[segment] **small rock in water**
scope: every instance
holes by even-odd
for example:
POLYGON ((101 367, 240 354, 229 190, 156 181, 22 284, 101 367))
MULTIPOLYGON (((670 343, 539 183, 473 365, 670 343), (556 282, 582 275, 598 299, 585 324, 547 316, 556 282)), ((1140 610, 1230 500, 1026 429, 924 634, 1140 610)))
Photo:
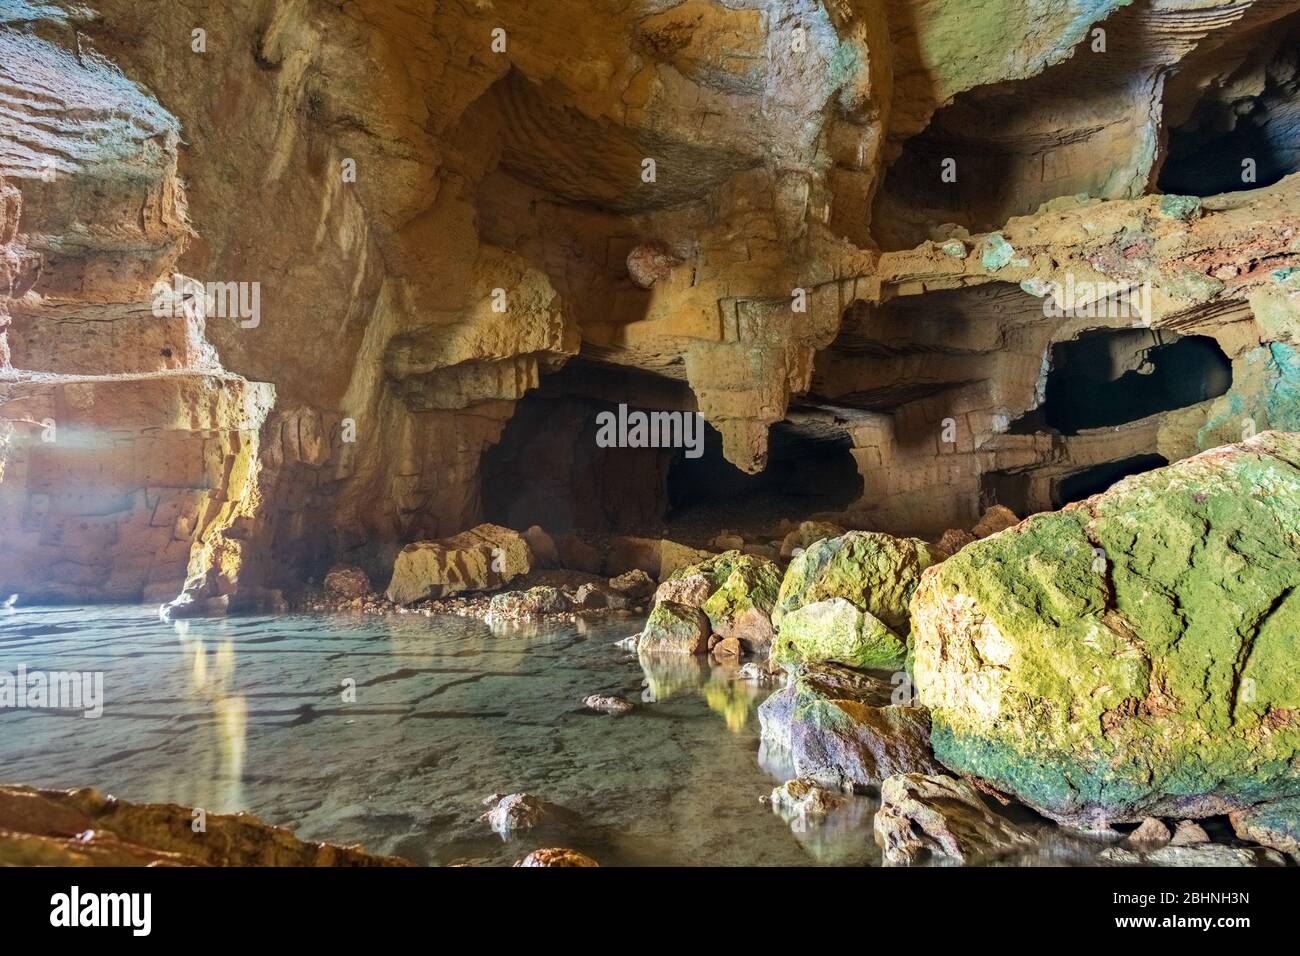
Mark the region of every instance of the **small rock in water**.
POLYGON ((963 864, 988 859, 1033 841, 1028 832, 1013 822, 993 813, 970 784, 949 776, 908 773, 890 777, 881 786, 881 807, 874 820, 875 841, 883 848, 886 863, 893 865, 911 865, 921 861, 927 854, 963 864))
POLYGON ((626 651, 633 652, 637 651, 640 635, 635 634, 614 642, 614 646, 626 651))
POLYGON ((742 665, 735 676, 739 680, 750 682, 763 686, 767 686, 777 682, 778 676, 769 669, 765 663, 756 661, 749 661, 742 665))
POLYGON ((1164 845, 1170 842, 1171 834, 1167 826, 1159 818, 1149 817, 1143 820, 1137 829, 1130 833, 1126 840, 1128 845, 1143 847, 1152 847, 1164 845))
POLYGON ((802 778, 789 781, 773 789, 769 798, 773 810, 788 823, 797 820, 808 822, 820 822, 832 811, 845 803, 844 797, 818 785, 812 780, 802 778))
POLYGON ((732 637, 718 641, 711 649, 714 656, 720 659, 725 658, 738 658, 743 654, 743 649, 738 639, 732 637))
POLYGON ((599 865, 595 860, 579 852, 566 848, 544 848, 533 851, 515 863, 514 867, 598 867, 599 865))
POLYGON ((1210 843, 1210 838, 1205 829, 1195 822, 1190 820, 1183 820, 1178 823, 1172 838, 1169 842, 1171 846, 1189 846, 1210 843))
POLYGON ((590 710, 617 716, 630 712, 633 708, 633 704, 622 697, 601 695, 591 695, 584 699, 584 706, 590 710))
POLYGON ((495 794, 485 800, 484 804, 489 806, 495 799, 495 804, 478 819, 485 822, 504 839, 516 830, 528 829, 553 816, 555 807, 528 793, 516 793, 503 796, 495 794))

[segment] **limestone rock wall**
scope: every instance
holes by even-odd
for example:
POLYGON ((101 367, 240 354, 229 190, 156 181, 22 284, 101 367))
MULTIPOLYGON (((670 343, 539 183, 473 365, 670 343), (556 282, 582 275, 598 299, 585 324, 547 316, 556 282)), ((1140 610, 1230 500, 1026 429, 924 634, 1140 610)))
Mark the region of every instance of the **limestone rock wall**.
POLYGON ((700 411, 721 436, 724 457, 747 474, 764 470, 772 424, 806 423, 845 436, 864 482, 845 523, 915 534, 971 524, 980 506, 1013 490, 1023 507, 1048 507, 1064 479, 1093 466, 1158 454, 1171 461, 1253 429, 1294 427, 1298 177, 1204 201, 1149 196, 1180 143, 1241 110, 1272 132, 1283 173, 1293 93, 1284 38, 1297 34, 1300 0, 1221 3, 1003 0, 976 6, 920 0, 700 0, 612 3, 250 0, 184 5, 95 0, 0 7, 0 291, 4 448, 0 455, 0 588, 102 598, 159 597, 188 578, 194 594, 235 602, 318 573, 337 557, 382 566, 406 541, 452 535, 484 518, 483 463, 526 398, 573 359, 603 372, 599 391, 568 375, 560 400, 647 402, 646 378, 671 384, 674 408, 700 411), (1064 436, 1029 419, 1045 399, 1054 346, 1090 329, 1128 327, 1130 315, 1046 314, 1048 290, 1069 281, 1149 288, 1152 338, 1212 337, 1232 365, 1232 391, 1104 430, 1064 436), (44 419, 60 422, 57 442, 41 442, 44 419), (206 283, 196 310, 193 291, 176 273, 206 283))

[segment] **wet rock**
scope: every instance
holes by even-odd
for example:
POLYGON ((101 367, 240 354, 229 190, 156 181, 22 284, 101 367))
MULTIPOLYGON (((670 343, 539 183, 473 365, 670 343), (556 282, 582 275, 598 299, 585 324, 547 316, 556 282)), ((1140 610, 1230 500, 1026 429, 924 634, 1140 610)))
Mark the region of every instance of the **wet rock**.
POLYGON ((805 605, 834 598, 841 598, 868 612, 888 627, 903 635, 908 629, 908 605, 923 572, 934 561, 925 542, 910 538, 898 538, 874 532, 850 531, 840 536, 815 542, 791 562, 783 579, 773 614, 774 623, 780 628, 784 616, 805 605))
POLYGON ((635 634, 614 642, 614 646, 626 651, 635 652, 638 648, 640 638, 640 634, 635 634))
POLYGON ((532 525, 524 533, 524 537, 534 558, 534 566, 541 568, 557 568, 563 565, 554 538, 538 525, 532 525))
POLYGON ((931 707, 935 753, 948 768, 982 778, 1050 817, 1073 824, 1138 821, 1147 816, 1196 818, 1240 810, 1269 799, 1300 795, 1300 728, 1295 720, 1294 639, 1300 624, 1300 436, 1266 431, 1247 442, 1217 449, 1122 481, 1108 491, 1057 513, 1039 515, 969 547, 926 573, 913 602, 914 680, 922 703, 931 707))
POLYGON ((935 759, 929 742, 930 728, 928 712, 923 708, 899 706, 873 707, 853 700, 814 700, 795 708, 790 735, 793 765, 797 774, 829 786, 863 792, 880 785, 884 779, 901 773, 941 774, 945 769, 935 759))
POLYGON ((579 852, 565 848, 544 848, 533 851, 515 863, 515 867, 598 867, 599 865, 595 860, 579 852))
POLYGON ((527 542, 517 532, 497 525, 484 524, 447 539, 416 542, 403 548, 395 561, 393 575, 386 592, 389 599, 397 604, 409 604, 428 598, 438 598, 466 591, 495 590, 512 579, 529 571, 531 555, 527 542))
POLYGON ((978 522, 971 530, 971 534, 978 539, 982 539, 1018 524, 1020 520, 1010 508, 1000 505, 994 505, 986 510, 978 522))
POLYGON ((708 639, 711 632, 707 616, 697 608, 671 601, 660 601, 652 610, 641 633, 638 644, 638 651, 648 653, 702 654, 708 651, 708 639))
POLYGON ((608 607, 609 594, 607 590, 593 583, 587 583, 579 586, 575 593, 573 602, 576 607, 589 610, 602 609, 608 607))
POLYGON ((628 713, 632 710, 634 705, 622 697, 602 695, 591 695, 584 699, 584 706, 589 710, 616 716, 628 713))
POLYGON ((324 579, 323 585, 326 592, 333 597, 345 599, 362 598, 370 592, 370 580, 364 571, 359 567, 347 565, 336 565, 329 570, 324 579))
POLYGON ((521 591, 512 591, 494 595, 489 604, 489 614, 501 618, 533 617, 542 615, 567 612, 570 608, 569 601, 561 590, 553 586, 540 585, 521 591))
POLYGON ((644 600, 652 596, 656 589, 656 582, 649 574, 637 567, 624 573, 609 579, 608 586, 614 592, 632 601, 639 601, 644 600))
POLYGON ((1178 823, 1169 842, 1170 846, 1188 846, 1208 843, 1212 841, 1203 827, 1191 820, 1183 820, 1178 823))
POLYGON ((766 654, 770 648, 774 634, 771 615, 781 583, 781 573, 775 564, 767 560, 734 551, 710 560, 717 567, 722 567, 724 559, 730 560, 730 571, 701 606, 714 632, 725 638, 738 640, 748 652, 766 654))
POLYGON ((782 618, 780 634, 772 653, 773 661, 783 664, 805 661, 832 661, 855 667, 888 669, 902 667, 907 651, 906 642, 872 615, 842 597, 807 604, 788 613, 782 618))
POLYGON ((267 825, 250 814, 206 814, 204 833, 193 832, 194 810, 176 804, 135 804, 102 795, 91 789, 59 791, 0 784, 0 866, 272 866, 276 867, 387 866, 411 866, 405 859, 369 854, 359 847, 302 841, 288 830, 267 825))
POLYGON ((794 557, 796 551, 805 549, 816 542, 824 539, 837 537, 844 534, 844 529, 837 525, 828 522, 814 521, 804 521, 783 536, 780 548, 780 557, 787 561, 794 557))
POLYGON ((996 814, 987 807, 974 787, 968 783, 946 775, 903 774, 886 779, 881 788, 881 807, 873 821, 876 840, 883 850, 886 863, 892 865, 913 865, 929 857, 964 864, 988 861, 1032 842, 1030 834, 1020 826, 996 814))
POLYGON ((788 823, 797 820, 807 823, 815 823, 821 821, 831 812, 846 803, 844 797, 827 789, 808 779, 793 779, 772 790, 769 800, 772 809, 788 823))
POLYGON ((1285 857, 1271 849, 1231 847, 1213 843, 1187 846, 1168 845, 1147 851, 1141 851, 1124 847, 1111 847, 1099 853, 1099 860, 1120 865, 1164 866, 1169 867, 1229 867, 1236 868, 1262 866, 1285 866, 1285 857))
POLYGON ((567 815, 561 809, 528 793, 516 793, 507 795, 494 794, 485 799, 483 803, 490 808, 478 818, 504 839, 519 830, 529 829, 545 821, 555 820, 567 815))
POLYGON ((1159 818, 1149 817, 1144 819, 1137 829, 1128 835, 1125 842, 1130 845, 1141 848, 1145 847, 1149 848, 1164 845, 1170 842, 1172 834, 1166 825, 1159 818))
POLYGON ((792 731, 796 711, 800 705, 819 700, 852 700, 873 706, 891 705, 894 690, 888 675, 868 674, 829 662, 815 662, 800 665, 787 685, 764 700, 758 709, 762 738, 788 752, 792 746, 792 731))
POLYGON ((795 775, 838 789, 868 790, 889 776, 904 772, 943 773, 930 748, 928 716, 923 708, 891 705, 894 687, 885 676, 875 677, 832 664, 804 664, 788 685, 769 696, 757 709, 763 742, 784 751, 795 775))
POLYGON ((1300 861, 1300 798, 1293 797, 1261 804, 1233 812, 1229 815, 1232 826, 1238 837, 1281 851, 1300 861))

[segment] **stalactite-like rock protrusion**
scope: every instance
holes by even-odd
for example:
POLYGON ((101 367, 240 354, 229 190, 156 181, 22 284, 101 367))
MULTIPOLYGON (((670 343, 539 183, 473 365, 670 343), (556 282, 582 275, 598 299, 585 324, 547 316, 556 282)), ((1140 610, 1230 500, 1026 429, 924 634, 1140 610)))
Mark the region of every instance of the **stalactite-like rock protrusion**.
POLYGON ((449 538, 511 509, 501 502, 540 445, 519 434, 533 421, 565 431, 536 465, 545 483, 520 499, 582 501, 572 520, 657 522, 675 499, 662 488, 762 474, 802 491, 826 485, 837 525, 912 536, 970 527, 990 503, 1027 514, 1119 471, 1183 458, 1254 430, 1300 428, 1300 178, 1293 39, 1300 34, 1300 0, 1199 4, 1002 0, 975 6, 924 0, 724 3, 701 0, 652 7, 472 5, 364 0, 336 7, 255 0, 176 5, 94 0, 89 4, 10 4, 0 11, 0 449, 0 588, 52 597, 167 600, 184 587, 193 610, 240 607, 346 562, 383 581, 403 544, 449 538), (618 404, 704 416, 713 469, 681 470, 680 452, 611 462, 622 448, 580 454, 594 410, 618 404), (1153 398, 1142 417, 1098 426, 1053 424, 1061 357, 1089 350, 1099 392, 1131 375, 1158 389, 1171 361, 1197 387, 1153 398), (1233 175, 1242 187, 1225 194, 1159 195, 1157 183, 1233 175), (639 475, 637 508, 618 503, 590 470, 639 475), (204 310, 177 308, 178 273, 202 281, 204 310))

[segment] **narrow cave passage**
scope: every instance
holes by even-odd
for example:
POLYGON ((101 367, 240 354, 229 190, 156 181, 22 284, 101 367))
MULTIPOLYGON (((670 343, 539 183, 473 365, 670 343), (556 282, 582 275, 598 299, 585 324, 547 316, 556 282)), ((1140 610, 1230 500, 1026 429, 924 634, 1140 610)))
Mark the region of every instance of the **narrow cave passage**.
POLYGON ((557 534, 573 530, 631 534, 658 534, 666 529, 685 538, 713 537, 720 528, 765 527, 786 518, 801 519, 817 512, 841 510, 860 497, 863 485, 846 432, 821 421, 778 422, 770 428, 768 465, 762 473, 748 476, 723 458, 721 434, 706 423, 700 457, 688 457, 685 448, 601 447, 597 440, 600 412, 616 412, 622 398, 633 412, 672 409, 694 415, 685 383, 574 360, 559 371, 543 376, 541 385, 520 400, 498 443, 485 453, 481 464, 483 519, 522 530, 535 523, 557 534))
POLYGON ((1211 85, 1190 110, 1186 120, 1170 129, 1167 157, 1157 180, 1161 192, 1205 196, 1269 186, 1300 169, 1300 26, 1300 17, 1293 17, 1258 40, 1256 61, 1240 68, 1237 74, 1211 85), (1250 177, 1242 176, 1249 167, 1250 177))
POLYGON ((1105 491, 1123 478, 1155 469, 1170 464, 1166 458, 1157 454, 1135 456, 1118 461, 1097 465, 1064 477, 1057 482, 1053 490, 1052 505, 1058 509, 1069 503, 1080 501, 1105 491))
POLYGON ((747 475, 723 458, 721 436, 708 426, 703 455, 696 460, 677 454, 668 475, 669 527, 719 527, 742 528, 773 525, 783 518, 800 519, 821 511, 836 511, 847 507, 861 495, 863 484, 846 433, 831 429, 779 421, 769 431, 769 453, 767 469, 756 475, 747 475))
POLYGON ((1143 330, 1093 330, 1052 346, 1044 401, 1039 407, 1013 424, 1012 433, 1027 434, 1050 429, 1068 437, 1087 429, 1121 425, 1161 412, 1185 407, 1225 394, 1232 385, 1231 362, 1213 338, 1143 330))

